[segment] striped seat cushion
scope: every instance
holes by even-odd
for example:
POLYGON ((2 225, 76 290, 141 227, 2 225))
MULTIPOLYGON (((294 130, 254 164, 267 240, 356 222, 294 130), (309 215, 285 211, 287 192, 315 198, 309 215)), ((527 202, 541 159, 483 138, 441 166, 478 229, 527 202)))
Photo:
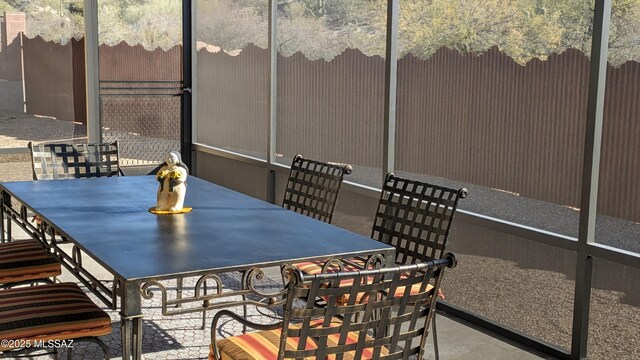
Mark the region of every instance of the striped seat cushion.
MULTIPOLYGON (((314 261, 311 261, 294 264, 295 267, 307 274, 313 275, 322 273, 322 268, 326 261, 327 260, 318 260, 314 261)), ((364 268, 366 260, 361 258, 353 258, 344 263, 344 271, 355 271, 364 268)), ((421 284, 417 283, 412 286, 410 291, 410 295, 417 295, 420 291, 421 284)), ((353 283, 353 279, 345 279, 340 282, 340 287, 350 287, 353 283)), ((404 295, 406 286, 401 286, 396 289, 395 297, 400 297, 404 295)), ((343 305, 347 303, 349 299, 349 295, 343 295, 337 302, 338 305, 343 305)), ((356 304, 362 301, 365 293, 359 293, 356 299, 356 304)), ((445 298, 444 294, 441 289, 438 289, 438 297, 444 300, 445 298)), ((337 268, 329 268, 327 272, 331 273, 337 271, 337 268)), ((427 287, 427 291, 431 291, 433 287, 430 283, 427 287)), ((403 278, 409 275, 408 274, 404 274, 403 278)))
MULTIPOLYGON (((221 356, 221 360, 274 360, 278 358, 279 345, 281 334, 281 329, 260 331, 232 337, 217 341, 221 356)), ((297 349, 298 343, 298 338, 287 337, 287 349, 292 350, 297 349)), ((327 340, 328 346, 337 346, 340 333, 328 336, 327 340)), ((350 332, 347 337, 346 344, 352 344, 357 342, 359 334, 356 332, 350 332)), ((373 354, 373 349, 365 349, 363 356, 359 359, 371 359, 373 354)), ((355 352, 344 353, 343 359, 347 360, 351 360, 355 358, 355 352)), ((316 349, 317 345, 309 340, 306 345, 305 349, 309 350, 316 349)), ((213 347, 210 346, 209 360, 214 360, 213 347)), ((322 324, 322 319, 312 322, 312 326, 318 326, 322 324)), ((384 346, 381 350, 382 355, 388 355, 388 351, 384 346)), ((332 322, 331 327, 340 326, 340 324, 336 319, 336 322, 332 322)), ((337 357, 328 355, 327 359, 332 360, 337 357)), ((313 356, 305 359, 315 359, 313 356)))
MULTIPOLYGON (((59 283, 55 284, 10 289, 0 291, 0 339, 37 341, 62 340, 105 335, 111 333, 111 320, 109 316, 89 299, 85 293, 74 283, 59 283)), ((0 346, 0 351, 9 349, 0 346)))
POLYGON ((11 282, 16 282, 55 277, 61 275, 61 265, 48 253, 44 249, 39 241, 31 239, 29 240, 22 240, 0 244, 0 284, 5 284, 11 282))
MULTIPOLYGON (((293 266, 307 274, 313 275, 322 273, 322 269, 327 260, 319 260, 309 261, 293 264, 293 266)), ((361 270, 364 266, 367 261, 359 258, 355 258, 353 259, 349 259, 348 262, 343 263, 343 271, 352 271, 361 270)), ((329 267, 328 272, 335 272, 339 270, 337 267, 329 267)))
MULTIPOLYGON (((336 303, 340 306, 345 305, 348 303, 350 296, 347 294, 341 296, 337 299, 336 303)), ((395 292, 394 297, 398 298, 404 296, 406 288, 406 286, 398 286, 395 292)), ((410 295, 416 295, 420 293, 421 283, 416 283, 411 286, 410 295)), ((345 279, 340 282, 340 287, 349 287, 353 285, 353 279, 345 279)), ((364 298, 365 293, 358 293, 356 298, 355 303, 360 303, 367 299, 364 298)), ((437 296, 444 300, 445 298, 444 294, 439 288, 438 290, 437 296)), ((428 292, 433 290, 433 284, 428 284, 426 290, 428 292)), ((409 275, 407 274, 403 274, 402 277, 405 278, 409 275)), ((324 297, 323 296, 323 300, 328 301, 328 298, 324 297)), ((373 279, 368 280, 373 282, 373 279)))

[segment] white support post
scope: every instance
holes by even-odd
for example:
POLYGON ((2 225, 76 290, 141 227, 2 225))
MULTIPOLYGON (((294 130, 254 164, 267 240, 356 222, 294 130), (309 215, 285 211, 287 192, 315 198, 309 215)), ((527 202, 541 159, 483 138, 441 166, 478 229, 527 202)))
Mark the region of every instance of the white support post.
POLYGON ((86 118, 88 142, 93 143, 102 142, 100 111, 99 84, 99 58, 98 35, 98 25, 97 0, 84 0, 85 49, 86 88, 86 118))

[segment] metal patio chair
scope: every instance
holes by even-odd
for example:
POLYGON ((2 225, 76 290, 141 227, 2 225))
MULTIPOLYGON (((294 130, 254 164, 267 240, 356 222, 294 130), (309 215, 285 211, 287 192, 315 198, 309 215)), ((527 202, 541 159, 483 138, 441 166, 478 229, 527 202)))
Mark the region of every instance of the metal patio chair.
MULTIPOLYGON (((327 223, 331 223, 341 186, 344 176, 352 173, 353 169, 351 165, 338 163, 324 162, 308 159, 299 154, 293 158, 282 204, 283 208, 327 223)), ((203 313, 203 328, 205 327, 206 313, 203 313)), ((247 308, 245 304, 242 308, 246 318, 247 308)), ((243 284, 247 272, 242 272, 243 284)), ((286 281, 283 276, 283 283, 286 281)))
MULTIPOLYGON (((386 178, 378 205, 372 230, 371 238, 396 247, 396 264, 407 264, 441 258, 444 253, 449 233, 459 201, 467 196, 468 192, 466 188, 455 189, 399 177, 390 172, 386 178)), ((323 272, 324 259, 319 261, 301 263, 294 265, 309 274, 315 274, 323 272)), ((352 259, 343 263, 343 267, 352 268, 362 268, 365 259, 352 259)))
MULTIPOLYGON (((52 284, 18 288, 0 291, 0 339, 4 340, 0 347, 0 357, 7 357, 12 358, 38 356, 30 354, 32 351, 41 350, 43 345, 47 346, 50 340, 53 344, 74 344, 80 342, 92 342, 98 344, 104 353, 105 359, 109 359, 108 347, 97 337, 106 335, 111 332, 111 320, 108 314, 95 305, 81 289, 75 283, 58 283, 52 284)), ((73 353, 73 347, 67 347, 67 358, 71 360, 73 353)))
POLYGON ((48 180, 105 177, 118 176, 123 175, 119 165, 119 157, 118 142, 111 143, 75 144, 33 144, 31 141, 28 145, 31 152, 33 176, 33 180, 48 180))
POLYGON ((119 164, 119 146, 117 141, 113 143, 80 143, 76 144, 62 143, 51 143, 35 144, 29 141, 28 146, 31 155, 32 173, 34 180, 50 180, 73 179, 124 176, 119 164))
MULTIPOLYGON (((396 264, 400 265, 439 259, 444 255, 450 230, 459 201, 468 195, 468 190, 464 188, 456 189, 399 177, 390 172, 386 177, 379 202, 372 230, 371 238, 396 247, 396 264)), ((325 265, 325 261, 315 261, 296 264, 294 266, 311 275, 333 270, 325 265)), ((356 258, 344 261, 341 268, 363 268, 365 264, 365 259, 356 258)), ((433 316, 433 334, 435 357, 439 358, 437 339, 436 320, 433 316)))
MULTIPOLYGON (((34 180, 49 180, 117 176, 121 174, 119 164, 118 143, 102 144, 34 144, 30 142, 27 147, 30 149, 33 175, 34 180)), ((38 240, 31 239, 6 242, 0 245, 0 287, 9 287, 32 282, 49 282, 61 274, 61 266, 57 261, 43 246, 38 240)), ((26 209, 22 208, 20 212, 26 218, 26 209)), ((38 217, 34 216, 34 220, 42 227, 38 217)))
POLYGON ((61 264, 47 251, 46 251, 40 241, 33 239, 24 239, 0 244, 0 288, 7 288, 22 284, 29 284, 37 282, 42 282, 51 283, 56 277, 61 275, 61 264))
POLYGON ((386 178, 382 191, 372 231, 372 238, 396 247, 396 264, 407 264, 442 258, 459 200, 467 197, 469 191, 465 188, 456 189, 399 177, 390 172, 386 178))
MULTIPOLYGON (((341 186, 345 175, 350 175, 353 171, 352 165, 329 162, 323 162, 306 158, 298 153, 293 159, 283 199, 282 207, 295 212, 327 223, 331 223, 341 186)), ((245 316, 247 312, 245 304, 244 309, 245 316)), ((243 279, 246 274, 243 272, 243 279)))
POLYGON ((282 207, 289 210, 302 214, 327 223, 331 223, 344 175, 348 175, 352 173, 353 169, 351 165, 334 163, 328 163, 304 158, 302 155, 296 155, 293 160, 288 180, 285 191, 282 207))
MULTIPOLYGON (((44 247, 42 243, 34 238, 7 242, 0 244, 0 285, 6 289, 0 291, 0 338, 10 341, 0 346, 0 357, 28 356, 30 351, 38 348, 23 345, 46 345, 48 341, 60 342, 73 340, 77 343, 83 341, 97 343, 104 352, 105 359, 109 359, 107 346, 96 337, 111 333, 111 318, 90 300, 75 283, 53 283, 51 279, 61 274, 61 265, 44 247), (50 284, 25 287, 14 287, 19 285, 46 281, 50 284)), ((121 172, 119 167, 118 144, 47 144, 35 145, 30 142, 28 146, 31 151, 33 176, 34 180, 70 179, 97 177, 120 176, 121 172)), ((20 209, 20 216, 26 219, 27 211, 24 207, 20 209)), ((72 359, 73 349, 68 347, 67 358, 72 359)))
POLYGON ((454 267, 456 262, 454 254, 447 254, 443 259, 382 269, 310 275, 296 269, 289 283, 283 319, 275 324, 266 325, 253 323, 228 310, 219 311, 214 317, 212 325, 212 338, 209 359, 260 359, 264 358, 283 359, 324 359, 328 358, 359 359, 408 359, 414 356, 421 359, 424 352, 430 321, 434 314, 437 290, 442 280, 445 266, 454 267), (217 340, 218 320, 227 315, 235 320, 259 331, 217 340), (328 305, 324 307, 318 307, 314 299, 318 297, 325 299, 328 305), (418 291, 410 291, 416 287, 418 291))
MULTIPOLYGON (((300 155, 296 155, 293 160, 282 206, 285 208, 327 223, 331 223, 339 192, 344 176, 351 174, 353 170, 351 165, 321 162, 304 158, 300 155)), ((293 266, 304 269, 310 266, 314 269, 321 269, 315 272, 320 273, 324 261, 303 262, 293 266)))

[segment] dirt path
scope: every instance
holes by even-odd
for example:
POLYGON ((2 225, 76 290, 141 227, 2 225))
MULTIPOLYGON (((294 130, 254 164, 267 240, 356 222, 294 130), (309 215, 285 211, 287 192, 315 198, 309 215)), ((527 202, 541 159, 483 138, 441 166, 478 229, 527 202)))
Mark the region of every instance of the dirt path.
MULTIPOLYGON (((86 141, 86 129, 84 125, 68 121, 63 121, 51 118, 10 112, 0 110, 0 148, 7 148, 26 147, 30 141, 37 142, 51 142, 55 141, 82 142, 86 141)), ((0 181, 9 181, 32 180, 31 169, 29 154, 0 154, 0 181)))
POLYGON ((21 147, 26 146, 29 141, 39 142, 44 141, 70 141, 79 142, 86 141, 86 129, 84 125, 68 121, 63 121, 47 117, 36 116, 28 114, 17 114, 4 111, 0 111, 0 147, 21 147))

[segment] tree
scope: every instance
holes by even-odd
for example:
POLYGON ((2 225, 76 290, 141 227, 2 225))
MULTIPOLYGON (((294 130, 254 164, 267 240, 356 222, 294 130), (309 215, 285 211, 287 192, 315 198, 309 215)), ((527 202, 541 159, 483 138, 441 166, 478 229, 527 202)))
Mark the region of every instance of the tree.
POLYGON ((279 36, 278 51, 287 56, 299 51, 312 60, 322 58, 329 61, 341 53, 347 48, 355 48, 370 56, 376 55, 381 56, 385 55, 386 9, 386 0, 329 0, 323 1, 307 0, 290 1, 280 8, 278 15, 279 36))
POLYGON ((577 49, 587 54, 590 53, 592 37, 594 8, 594 1, 590 0, 564 0, 560 1, 546 0, 541 0, 541 7, 547 12, 557 14, 557 19, 558 25, 562 30, 561 42, 559 48, 563 50, 570 48, 577 49))
POLYGON ((0 0, 0 11, 4 12, 7 11, 15 11, 18 10, 6 1, 4 0, 0 0))
POLYGON ((640 61, 640 0, 614 0, 612 4, 612 11, 609 44, 609 62, 617 66, 629 61, 640 61))
POLYGON ((556 51, 560 47, 561 31, 557 22, 557 15, 540 10, 537 0, 521 0, 516 2, 507 0, 478 0, 474 1, 460 0, 434 0, 430 1, 406 0, 401 2, 401 11, 399 28, 400 34, 400 55, 411 53, 423 58, 429 57, 442 47, 452 48, 466 54, 481 54, 495 45, 518 62, 525 63, 533 57, 544 58, 549 54, 556 51))
POLYGON ((267 6, 253 6, 259 1, 210 0, 200 0, 198 4, 197 25, 197 40, 220 47, 226 50, 236 50, 244 48, 247 44, 251 43, 263 48, 267 48, 268 40, 267 6))
POLYGON ((126 29, 126 25, 122 20, 120 15, 121 11, 121 7, 116 2, 106 1, 102 1, 98 3, 98 17, 99 21, 98 28, 98 38, 100 43, 113 46, 125 40, 126 29))
POLYGON ((124 38, 130 45, 140 44, 147 49, 152 50, 159 47, 166 50, 182 42, 182 7, 180 1, 170 0, 154 0, 152 1, 145 1, 135 5, 130 5, 125 20, 125 34, 124 38))
POLYGON ((64 44, 73 38, 81 38, 84 34, 83 13, 80 0, 54 0, 20 1, 10 0, 17 6, 19 10, 26 13, 26 22, 27 28, 26 35, 30 37, 40 36, 44 39, 50 41, 56 41, 64 44))
MULTIPOLYGON (((400 0, 399 45, 400 57, 410 53, 426 59, 444 46, 468 54, 480 54, 495 46, 522 65, 534 58, 545 59, 551 54, 574 48, 590 54, 593 24, 594 0, 400 0)), ((385 56, 386 14, 387 0, 278 0, 278 51, 285 55, 300 52, 309 58, 330 60, 348 48, 355 48, 370 56, 385 56)), ((181 42, 181 7, 179 0, 99 0, 99 41, 111 45, 124 41, 130 44, 142 44, 146 49, 169 48, 181 42)), ((266 49, 268 41, 268 2, 251 0, 197 0, 197 40, 229 50, 239 50, 251 43, 266 49)), ((0 0, 0 9, 23 11, 27 14, 27 36, 39 35, 48 40, 67 42, 70 38, 83 36, 83 0, 0 0)), ((640 0, 613 0, 609 45, 609 61, 616 66, 628 61, 640 61, 640 0)))

